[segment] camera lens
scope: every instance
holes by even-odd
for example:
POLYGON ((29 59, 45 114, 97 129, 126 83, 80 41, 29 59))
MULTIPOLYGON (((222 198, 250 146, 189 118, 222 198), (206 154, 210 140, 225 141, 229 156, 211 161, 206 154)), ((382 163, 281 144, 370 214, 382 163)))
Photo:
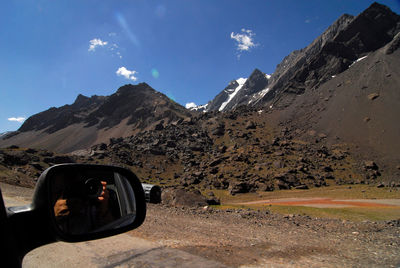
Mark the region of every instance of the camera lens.
POLYGON ((87 196, 91 198, 95 198, 100 196, 102 192, 103 188, 102 184, 101 184, 100 180, 92 178, 89 179, 85 181, 85 188, 87 196))

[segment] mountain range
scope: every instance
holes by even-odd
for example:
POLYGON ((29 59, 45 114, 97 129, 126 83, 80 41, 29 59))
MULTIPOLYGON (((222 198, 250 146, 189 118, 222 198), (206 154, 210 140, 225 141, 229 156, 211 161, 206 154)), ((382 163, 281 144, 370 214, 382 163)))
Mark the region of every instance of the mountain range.
POLYGON ((95 144, 108 141, 113 137, 125 137, 146 130, 153 129, 162 125, 190 117, 192 113, 180 105, 174 102, 161 93, 156 91, 144 82, 137 85, 126 85, 121 87, 113 94, 109 96, 97 96, 87 97, 80 94, 73 104, 57 108, 53 107, 47 110, 29 117, 23 124, 18 131, 9 133, 0 144, 10 145, 15 144, 26 147, 42 148, 59 152, 69 152, 90 147, 95 144))
POLYGON ((321 85, 349 68, 354 62, 390 42, 400 30, 399 17, 387 7, 374 2, 368 9, 356 16, 345 14, 336 20, 323 34, 318 37, 308 46, 300 50, 294 51, 283 59, 281 63, 277 65, 275 72, 270 75, 265 74, 256 68, 248 79, 244 78, 234 80, 212 100, 208 103, 204 111, 225 111, 241 105, 247 105, 261 107, 277 103, 281 99, 293 94, 298 95, 310 89, 316 89, 321 85), (246 81, 243 85, 238 81, 246 81))
POLYGON ((248 78, 240 78, 233 80, 208 104, 190 109, 186 109, 144 83, 136 85, 125 85, 109 96, 98 96, 86 97, 80 94, 73 104, 47 110, 28 118, 19 130, 0 137, 0 148, 13 145, 45 149, 57 152, 83 155, 96 162, 106 161, 127 165, 144 177, 172 181, 181 180, 177 183, 189 187, 199 183, 204 187, 228 187, 235 192, 263 189, 318 186, 324 185, 329 178, 338 183, 372 183, 379 179, 387 182, 400 181, 400 142, 400 125, 398 121, 400 113, 400 16, 381 4, 375 3, 357 16, 344 14, 309 45, 286 56, 270 76, 255 68, 248 78), (244 181, 251 170, 251 183, 244 181))

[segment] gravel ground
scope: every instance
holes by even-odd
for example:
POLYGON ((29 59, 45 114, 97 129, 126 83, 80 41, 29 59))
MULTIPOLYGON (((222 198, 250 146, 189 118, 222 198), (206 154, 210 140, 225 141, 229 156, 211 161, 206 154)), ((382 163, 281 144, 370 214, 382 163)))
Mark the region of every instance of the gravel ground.
POLYGON ((400 220, 381 222, 354 222, 331 219, 320 219, 297 215, 279 215, 264 211, 232 210, 222 211, 210 208, 191 209, 149 204, 147 217, 145 223, 136 230, 130 232, 130 234, 154 241, 162 245, 180 249, 224 264, 233 267, 270 267, 290 266, 299 267, 400 267, 400 220))
MULTIPOLYGON (((400 267, 400 219, 396 221, 374 222, 367 221, 361 222, 354 222, 331 219, 320 219, 297 215, 281 215, 263 211, 237 210, 229 210, 223 211, 210 208, 183 208, 160 205, 148 204, 148 211, 146 219, 142 226, 128 234, 151 240, 162 246, 176 248, 233 267, 355 267, 400 267)), ((21 204, 26 204, 30 202, 34 190, 0 183, 2 190, 12 196, 20 198, 21 204)))

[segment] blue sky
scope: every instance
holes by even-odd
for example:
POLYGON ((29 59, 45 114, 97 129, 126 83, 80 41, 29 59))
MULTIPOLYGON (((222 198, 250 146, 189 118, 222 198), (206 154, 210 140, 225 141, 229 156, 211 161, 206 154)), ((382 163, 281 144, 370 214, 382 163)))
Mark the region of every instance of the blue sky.
MULTIPOLYGON (((357 15, 374 1, 360 0, 324 0, 290 1, 286 0, 272 1, 250 0, 170 0, 166 1, 138 0, 101 1, 96 0, 8 0, 0 3, 0 133, 18 129, 25 118, 49 108, 73 103, 78 94, 90 95, 111 95, 123 84, 144 82, 183 105, 189 102, 204 104, 220 92, 231 80, 248 76, 256 67, 266 73, 273 73, 277 64, 292 51, 307 46, 343 13, 357 15)), ((400 14, 400 0, 379 1, 400 14)))

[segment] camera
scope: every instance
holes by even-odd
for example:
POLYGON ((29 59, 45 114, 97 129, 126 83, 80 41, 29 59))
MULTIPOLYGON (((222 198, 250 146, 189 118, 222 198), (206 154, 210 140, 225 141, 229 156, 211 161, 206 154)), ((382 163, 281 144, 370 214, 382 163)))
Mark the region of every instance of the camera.
POLYGON ((97 198, 97 197, 101 196, 101 194, 103 190, 103 186, 100 180, 98 179, 90 178, 85 181, 84 186, 85 191, 85 195, 91 199, 97 198))

